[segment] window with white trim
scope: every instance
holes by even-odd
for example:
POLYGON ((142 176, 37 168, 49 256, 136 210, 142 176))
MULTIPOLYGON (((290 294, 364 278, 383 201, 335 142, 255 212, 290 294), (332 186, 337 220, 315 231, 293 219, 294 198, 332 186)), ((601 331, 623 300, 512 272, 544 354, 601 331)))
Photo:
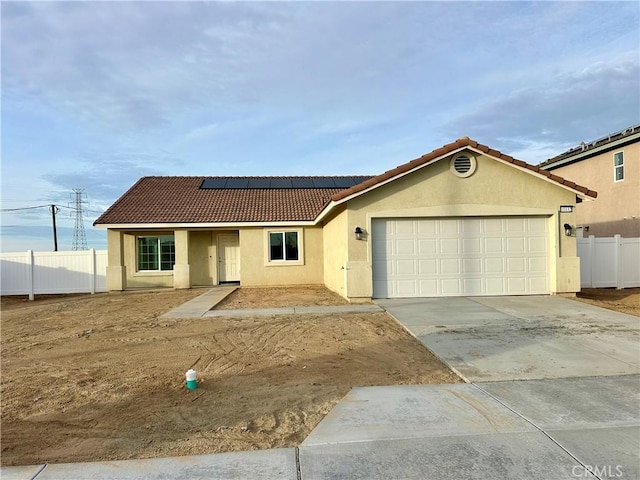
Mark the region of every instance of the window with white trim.
POLYGON ((269 230, 265 229, 265 265, 304 265, 303 242, 303 233, 302 229, 293 229, 269 230))
POLYGON ((162 235, 160 236, 151 236, 137 237, 137 271, 172 271, 175 263, 175 240, 173 235, 162 235))
POLYGON ((269 232, 269 261, 299 261, 298 236, 298 232, 292 231, 286 232, 269 232))
POLYGON ((619 152, 614 154, 614 181, 616 182, 624 180, 624 157, 623 152, 619 152))

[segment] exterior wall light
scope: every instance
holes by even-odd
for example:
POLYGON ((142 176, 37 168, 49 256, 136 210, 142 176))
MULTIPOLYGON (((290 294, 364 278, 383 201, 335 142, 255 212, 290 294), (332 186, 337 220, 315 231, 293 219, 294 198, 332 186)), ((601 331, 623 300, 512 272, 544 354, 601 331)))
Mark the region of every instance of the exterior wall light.
POLYGON ((363 236, 363 232, 361 228, 360 227, 356 227, 355 230, 355 239, 358 240, 362 240, 363 236))
POLYGON ((570 237, 571 236, 572 236, 573 231, 573 227, 570 224, 566 223, 565 222, 564 227, 565 235, 570 237))

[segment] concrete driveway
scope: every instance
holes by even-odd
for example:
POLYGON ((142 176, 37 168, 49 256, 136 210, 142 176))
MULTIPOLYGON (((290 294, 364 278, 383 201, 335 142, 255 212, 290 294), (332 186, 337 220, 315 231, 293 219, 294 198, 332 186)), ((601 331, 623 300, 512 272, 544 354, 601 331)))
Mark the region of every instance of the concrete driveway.
POLYGON ((465 378, 473 382, 634 374, 640 372, 640 318, 604 309, 557 296, 524 296, 520 297, 499 297, 394 299, 380 300, 376 302, 391 314, 433 352, 465 378))

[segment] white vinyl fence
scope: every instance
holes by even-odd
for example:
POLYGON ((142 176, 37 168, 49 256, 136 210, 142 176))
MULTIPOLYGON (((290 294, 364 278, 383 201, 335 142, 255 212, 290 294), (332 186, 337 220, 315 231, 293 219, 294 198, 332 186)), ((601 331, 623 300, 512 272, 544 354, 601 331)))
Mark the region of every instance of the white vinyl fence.
POLYGON ((580 257, 581 281, 581 287, 592 288, 610 287, 623 288, 640 287, 640 238, 622 238, 619 234, 613 237, 599 238, 592 236, 577 239, 578 256, 580 257))
POLYGON ((36 294, 88 293, 107 292, 106 280, 107 250, 91 250, 82 251, 46 252, 34 252, 30 250, 24 253, 0 253, 0 295, 29 295, 30 300, 36 294))

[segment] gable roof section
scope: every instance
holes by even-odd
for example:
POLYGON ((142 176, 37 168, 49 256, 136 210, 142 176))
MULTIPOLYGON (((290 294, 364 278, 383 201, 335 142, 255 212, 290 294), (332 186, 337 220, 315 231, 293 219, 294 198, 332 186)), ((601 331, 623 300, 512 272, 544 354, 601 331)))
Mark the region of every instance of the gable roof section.
MULTIPOLYGON (((343 188, 201 188, 205 180, 218 179, 277 179, 282 180, 330 178, 339 180, 352 177, 172 177, 153 176, 144 177, 139 180, 95 221, 93 225, 123 225, 140 224, 144 225, 244 223, 251 222, 313 222, 335 193, 339 193, 343 188)), ((371 178, 365 175, 359 180, 371 178)))
POLYGON ((516 159, 466 137, 462 137, 456 141, 388 171, 363 182, 350 188, 334 194, 331 199, 333 202, 340 203, 345 200, 364 193, 405 175, 461 150, 468 149, 487 155, 525 170, 533 174, 537 174, 549 181, 556 183, 574 191, 581 196, 596 198, 598 193, 547 171, 538 167, 516 159))

